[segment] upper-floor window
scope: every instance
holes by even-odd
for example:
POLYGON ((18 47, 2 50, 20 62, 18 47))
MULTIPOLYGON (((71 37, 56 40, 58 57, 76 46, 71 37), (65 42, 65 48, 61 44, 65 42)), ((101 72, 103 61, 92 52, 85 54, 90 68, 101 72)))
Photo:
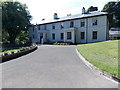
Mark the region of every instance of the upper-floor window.
POLYGON ((55 24, 52 24, 52 29, 55 29, 55 24))
POLYGON ((97 31, 93 31, 93 39, 97 39, 97 31))
POLYGON ((46 25, 44 25, 43 28, 43 30, 46 30, 46 25))
POLYGON ((33 27, 33 33, 34 31, 34 25, 33 27))
POLYGON ((81 21, 81 27, 84 27, 85 25, 85 21, 81 21))
POLYGON ((40 26, 38 26, 39 31, 40 30, 40 26))
POLYGON ((62 22, 61 25, 61 29, 65 28, 64 27, 62 22))
POLYGON ((70 27, 74 27, 74 22, 72 20, 70 23, 70 27))
POLYGON ((92 25, 97 25, 97 20, 98 19, 94 18, 92 20, 92 25))

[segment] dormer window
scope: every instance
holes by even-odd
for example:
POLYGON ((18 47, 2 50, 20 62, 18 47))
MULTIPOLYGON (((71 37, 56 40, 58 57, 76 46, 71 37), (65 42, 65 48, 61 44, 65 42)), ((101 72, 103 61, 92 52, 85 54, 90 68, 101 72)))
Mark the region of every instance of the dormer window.
POLYGON ((74 22, 72 20, 70 23, 70 27, 74 27, 74 22))
POLYGON ((97 25, 97 19, 95 18, 92 19, 92 23, 93 27, 95 25, 97 25))

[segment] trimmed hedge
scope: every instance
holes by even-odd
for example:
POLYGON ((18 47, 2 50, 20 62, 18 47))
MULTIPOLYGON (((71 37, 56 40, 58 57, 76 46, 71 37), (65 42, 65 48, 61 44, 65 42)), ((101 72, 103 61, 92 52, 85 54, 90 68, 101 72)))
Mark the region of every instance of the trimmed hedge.
POLYGON ((31 52, 36 50, 38 47, 36 46, 30 46, 30 48, 23 49, 19 51, 15 52, 11 52, 9 55, 9 53, 5 53, 5 54, 0 56, 1 59, 2 57, 2 63, 8 61, 19 57, 27 54, 31 52))

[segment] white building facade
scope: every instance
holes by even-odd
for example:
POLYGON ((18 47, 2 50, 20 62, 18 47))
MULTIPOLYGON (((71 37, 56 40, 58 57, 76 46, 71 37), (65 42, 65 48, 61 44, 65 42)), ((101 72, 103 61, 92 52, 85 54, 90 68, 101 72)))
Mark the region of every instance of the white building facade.
POLYGON ((39 43, 52 42, 56 42, 60 41, 64 42, 81 43, 89 43, 93 42, 106 41, 109 37, 109 33, 108 22, 107 13, 103 12, 100 12, 97 11, 93 12, 85 13, 74 15, 69 15, 65 17, 59 18, 55 12, 53 20, 47 21, 45 20, 40 23, 41 24, 35 25, 30 25, 28 28, 29 32, 29 36, 30 40, 34 43, 39 43))

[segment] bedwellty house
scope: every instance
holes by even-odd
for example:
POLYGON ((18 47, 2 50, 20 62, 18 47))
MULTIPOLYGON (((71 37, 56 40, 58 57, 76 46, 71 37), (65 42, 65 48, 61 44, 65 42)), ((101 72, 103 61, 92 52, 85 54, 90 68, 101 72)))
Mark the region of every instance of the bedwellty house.
POLYGON ((28 27, 29 33, 29 37, 32 42, 37 43, 54 42, 61 41, 65 42, 80 43, 87 43, 103 41, 107 40, 109 37, 109 31, 108 22, 107 13, 105 12, 96 11, 92 12, 85 12, 85 8, 83 8, 81 14, 72 15, 70 14, 64 17, 59 18, 56 12, 55 15, 54 13, 53 19, 48 21, 43 19, 40 24, 35 25, 31 25, 28 27))

